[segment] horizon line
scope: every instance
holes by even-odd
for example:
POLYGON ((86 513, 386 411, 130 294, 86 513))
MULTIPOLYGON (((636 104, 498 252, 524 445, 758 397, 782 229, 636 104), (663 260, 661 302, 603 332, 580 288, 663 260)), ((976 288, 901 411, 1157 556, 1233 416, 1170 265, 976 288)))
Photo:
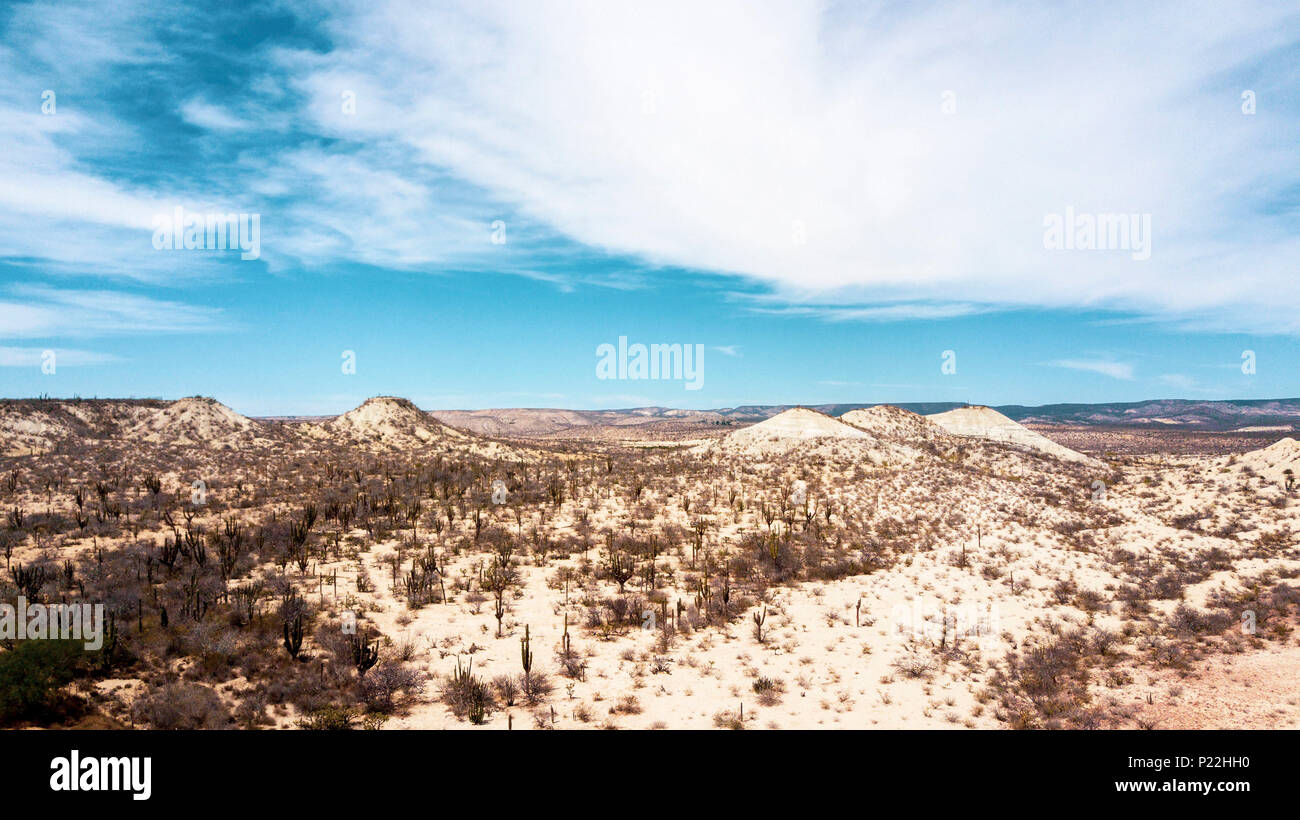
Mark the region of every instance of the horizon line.
MULTIPOLYGON (((628 405, 615 407, 583 408, 556 406, 501 406, 474 408, 456 407, 426 408, 403 396, 382 393, 365 398, 359 403, 337 413, 296 413, 265 415, 239 413, 250 419, 276 420, 281 419, 338 417, 374 399, 398 399, 409 402, 422 412, 486 412, 516 410, 581 412, 624 412, 640 410, 672 410, 696 413, 721 413, 748 407, 761 408, 811 408, 852 405, 862 407, 920 405, 953 405, 957 407, 976 407, 1037 409, 1069 405, 1086 406, 1138 405, 1169 401, 1205 404, 1237 404, 1279 402, 1300 402, 1300 397, 1242 398, 1226 399, 1199 399, 1175 397, 1151 398, 1132 401, 1059 401, 1036 404, 1010 403, 991 404, 965 401, 849 401, 746 403, 723 407, 697 409, 664 405, 628 405)), ((154 396, 69 396, 0 397, 0 403, 101 401, 108 402, 147 402, 154 401, 172 403, 186 399, 205 399, 214 401, 237 412, 233 406, 211 395, 192 394, 173 398, 154 396)))

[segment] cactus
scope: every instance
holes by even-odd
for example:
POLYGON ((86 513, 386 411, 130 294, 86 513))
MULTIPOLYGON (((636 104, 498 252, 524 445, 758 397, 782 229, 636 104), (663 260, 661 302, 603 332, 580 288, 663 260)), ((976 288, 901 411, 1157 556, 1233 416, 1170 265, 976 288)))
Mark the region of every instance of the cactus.
POLYGON ((495 592, 495 617, 498 623, 497 638, 502 637, 502 622, 505 612, 505 608, 503 596, 504 590, 500 588, 495 592))
POLYGON ((483 682, 475 678, 472 673, 472 656, 463 669, 458 655, 456 663, 456 670, 452 678, 452 689, 454 693, 455 709, 462 710, 472 724, 480 725, 485 721, 490 705, 487 689, 483 682))
POLYGON ((623 594, 626 582, 634 576, 636 571, 635 562, 628 556, 616 552, 610 555, 608 571, 610 576, 619 586, 619 594, 623 594))
POLYGON ((108 672, 111 668, 118 646, 118 634, 114 614, 110 614, 107 619, 104 628, 103 642, 100 651, 100 662, 102 671, 108 672))
POLYGON ((353 635, 350 640, 354 664, 358 671, 359 677, 364 677, 367 671, 378 662, 378 644, 372 644, 359 636, 353 635))
POLYGON ((526 624, 525 629, 525 635, 521 640, 521 657, 525 677, 530 673, 532 664, 533 657, 531 649, 531 642, 529 628, 526 624))
POLYGON ((756 627, 756 638, 761 644, 763 641, 763 635, 762 630, 767 614, 766 606, 764 606, 761 613, 757 609, 753 612, 752 617, 756 627))
POLYGON ((304 631, 302 614, 298 611, 291 620, 286 620, 283 625, 283 645, 292 658, 296 660, 301 650, 304 631))
POLYGON ((165 538, 163 543, 159 547, 159 553, 158 560, 169 570, 173 568, 180 554, 180 545, 175 539, 165 538))
POLYGON ((44 585, 48 578, 47 568, 43 565, 25 567, 21 564, 16 564, 11 569, 11 574, 15 584, 29 601, 33 601, 39 599, 41 589, 44 585))

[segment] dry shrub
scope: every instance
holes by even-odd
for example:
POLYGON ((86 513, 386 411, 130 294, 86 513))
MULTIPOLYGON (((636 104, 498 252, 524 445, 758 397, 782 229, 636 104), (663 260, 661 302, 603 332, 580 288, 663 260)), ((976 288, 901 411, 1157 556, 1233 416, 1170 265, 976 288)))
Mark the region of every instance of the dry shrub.
POLYGON ((154 689, 139 698, 132 707, 134 720, 148 724, 151 728, 163 730, 184 729, 217 729, 230 728, 234 721, 215 690, 197 683, 177 682, 154 689))
POLYGON ((631 693, 620 698, 610 710, 612 714, 622 714, 629 715, 640 714, 643 710, 638 698, 631 693))
POLYGON ((368 672, 359 682, 359 691, 362 701, 373 711, 384 713, 392 711, 401 695, 407 698, 415 698, 423 692, 427 681, 427 674, 396 661, 386 661, 368 672))

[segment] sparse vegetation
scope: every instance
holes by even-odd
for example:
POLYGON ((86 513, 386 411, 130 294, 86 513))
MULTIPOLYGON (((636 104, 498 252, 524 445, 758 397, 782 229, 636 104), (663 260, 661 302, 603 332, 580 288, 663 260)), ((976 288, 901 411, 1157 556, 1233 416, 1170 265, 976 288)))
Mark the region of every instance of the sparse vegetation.
MULTIPOLYGON (((1212 652, 1242 652, 1264 641, 1291 642, 1297 623, 1296 521, 1284 474, 1270 475, 1247 455, 1202 470, 1202 456, 1170 464, 1115 452, 1106 468, 1107 501, 1093 499, 1089 468, 978 441, 937 435, 815 440, 795 448, 753 437, 726 444, 633 447, 619 442, 504 441, 458 433, 404 404, 379 404, 381 421, 330 422, 308 437, 292 426, 232 420, 208 405, 213 426, 229 425, 229 448, 69 437, 41 455, 0 458, 2 601, 104 603, 105 647, 95 652, 67 650, 63 642, 7 642, 0 650, 0 708, 7 724, 75 722, 86 711, 153 728, 282 726, 321 729, 379 727, 389 715, 476 725, 544 726, 673 724, 682 699, 722 690, 738 702, 715 725, 743 729, 742 709, 807 708, 839 718, 867 701, 838 682, 851 661, 867 665, 882 687, 869 701, 940 723, 1060 728, 1134 725, 1138 718, 1106 705, 1101 693, 1140 686, 1143 674, 1190 675, 1212 652), (974 585, 980 601, 1017 600, 1034 618, 1014 635, 975 634, 953 621, 955 580, 974 585), (978 695, 976 703, 921 697, 959 679, 978 695), (899 606, 913 636, 898 650, 899 606), (134 681, 92 694, 95 682, 134 681), (920 601, 948 614, 914 613, 920 601), (1256 631, 1241 635, 1246 610, 1256 631)), ((165 403, 127 405, 129 412, 157 412, 165 403)))

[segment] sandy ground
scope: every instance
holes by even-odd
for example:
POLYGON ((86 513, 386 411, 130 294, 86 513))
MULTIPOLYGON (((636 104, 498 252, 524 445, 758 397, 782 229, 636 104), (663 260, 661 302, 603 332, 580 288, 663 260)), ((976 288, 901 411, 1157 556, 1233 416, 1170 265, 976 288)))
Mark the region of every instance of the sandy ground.
MULTIPOLYGON (((1181 602, 1206 608, 1221 591, 1240 592, 1245 579, 1300 571, 1293 533, 1300 528, 1300 508, 1289 501, 1283 472, 1298 456, 1293 442, 1242 456, 1143 456, 1114 461, 1099 469, 990 443, 938 434, 921 418, 863 415, 862 421, 899 434, 866 432, 802 409, 723 437, 632 456, 701 465, 717 478, 707 485, 679 476, 650 486, 636 503, 597 480, 557 506, 527 509, 520 525, 504 505, 486 510, 495 526, 524 536, 541 524, 555 537, 576 535, 579 515, 588 517, 592 532, 623 530, 644 509, 657 527, 688 533, 698 515, 710 519, 705 549, 735 554, 748 536, 780 536, 782 520, 765 521, 759 511, 798 491, 812 498, 814 519, 828 508, 826 540, 879 541, 886 564, 869 573, 771 586, 732 623, 691 628, 675 617, 676 630, 589 627, 589 609, 619 592, 613 581, 588 575, 567 589, 555 580, 560 569, 581 567, 581 551, 562 557, 516 553, 520 583, 509 592, 500 638, 491 600, 476 581, 489 555, 482 547, 449 556, 468 531, 463 515, 452 531, 419 536, 447 556, 444 579, 452 600, 410 610, 387 562, 405 533, 399 531, 351 559, 314 562, 305 577, 290 566, 289 575, 331 621, 350 611, 384 634, 383 657, 401 657, 431 677, 424 694, 400 706, 385 728, 469 728, 437 696, 459 660, 485 679, 522 672, 520 640, 528 629, 536 669, 548 675, 553 689, 541 703, 498 707, 486 720, 486 728, 715 728, 997 728, 1005 725, 985 689, 1007 656, 1074 628, 1107 629, 1121 638, 1127 682, 1090 684, 1095 703, 1112 707, 1118 726, 1173 728, 1296 726, 1300 715, 1296 636, 1247 643, 1239 652, 1212 652, 1181 671, 1156 667, 1142 657, 1141 640, 1181 602), (1150 604, 1146 616, 1124 611, 1123 588, 1150 583, 1156 571, 1194 566, 1209 550, 1222 553, 1223 567, 1150 604), (558 659, 567 617, 571 643, 586 663, 578 678, 562 676, 558 659), (357 591, 358 562, 374 589, 357 591), (725 501, 727 489, 739 489, 742 506, 725 501), (317 580, 338 571, 338 590, 317 580), (759 639, 753 615, 765 617, 759 639)), ((311 436, 345 435, 349 446, 424 446, 520 464, 558 456, 450 431, 400 400, 373 400, 340 420, 312 425, 311 436)), ((668 602, 668 612, 693 604, 697 571, 690 545, 680 540, 660 556, 664 575, 653 594, 668 602)), ((225 425, 242 437, 248 430, 219 409, 195 402, 172 413, 188 434, 225 425)), ((15 560, 85 558, 89 542, 73 537, 17 549, 15 560)), ((251 523, 260 515, 251 486, 273 479, 267 466, 211 491, 251 500, 237 509, 251 523)), ((141 688, 137 680, 115 679, 99 683, 98 691, 126 708, 141 688)), ((248 682, 236 678, 217 687, 232 705, 248 682)), ((189 487, 187 467, 163 473, 168 486, 189 487)), ((299 715, 285 707, 270 712, 277 725, 290 727, 299 715)), ((596 536, 587 556, 598 565, 609 556, 596 536)), ((628 595, 645 594, 634 580, 628 595)), ((658 627, 661 609, 648 605, 658 627)))
POLYGON ((1152 729, 1300 729, 1300 646, 1254 648, 1240 654, 1216 656, 1198 665, 1186 676, 1168 670, 1151 676, 1138 691, 1129 693, 1131 700, 1138 708, 1138 719, 1152 729))

